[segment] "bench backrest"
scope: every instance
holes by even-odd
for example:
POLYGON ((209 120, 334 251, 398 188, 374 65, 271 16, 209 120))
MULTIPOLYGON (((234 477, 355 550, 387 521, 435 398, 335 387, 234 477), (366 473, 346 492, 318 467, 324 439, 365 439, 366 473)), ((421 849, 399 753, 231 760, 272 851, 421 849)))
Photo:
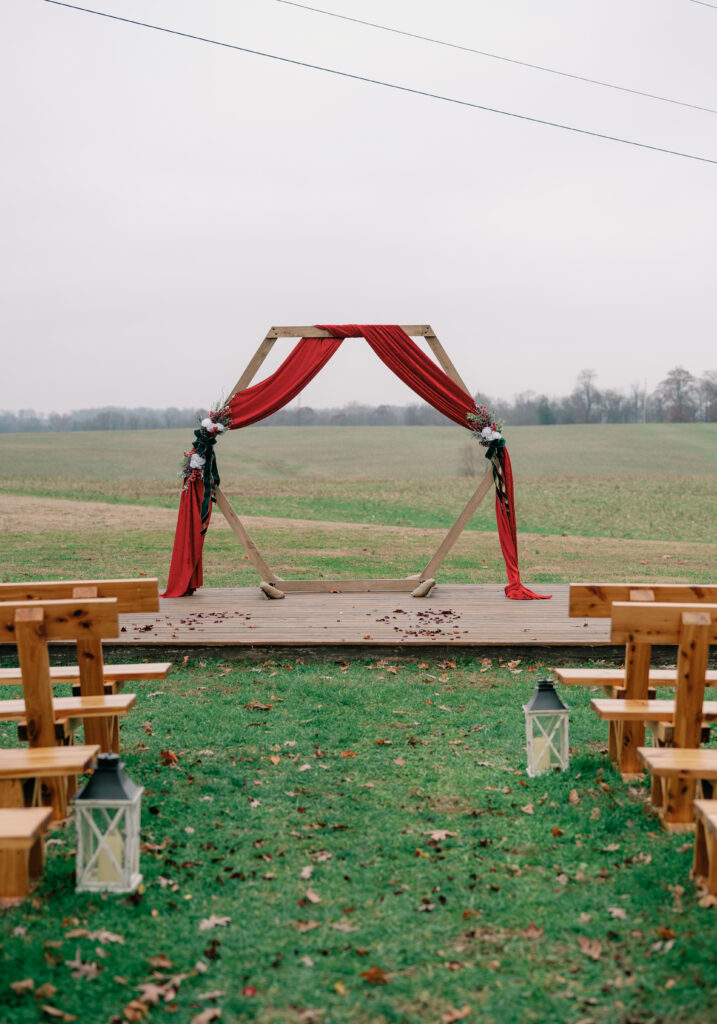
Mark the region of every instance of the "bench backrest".
POLYGON ((140 579, 84 580, 45 582, 0 583, 0 602, 73 599, 77 588, 82 588, 86 597, 85 588, 96 588, 95 596, 99 598, 116 598, 119 614, 157 611, 159 607, 158 582, 157 578, 144 578, 140 579))
POLYGON ((119 636, 118 601, 114 598, 8 602, 0 603, 0 635, 6 641, 17 645, 27 717, 28 738, 31 746, 53 746, 55 742, 53 706, 48 647, 48 641, 65 640, 98 647, 101 672, 101 639, 119 636))
POLYGON ((648 583, 630 584, 582 584, 570 584, 569 595, 569 616, 574 617, 610 617, 613 602, 648 601, 688 604, 695 603, 717 603, 717 586, 708 585, 648 583))
POLYGON ((675 693, 674 746, 682 748, 691 748, 699 746, 701 735, 702 709, 710 644, 717 643, 717 604, 699 604, 618 602, 613 605, 611 639, 626 642, 629 647, 650 649, 653 644, 677 645, 677 673, 675 693))

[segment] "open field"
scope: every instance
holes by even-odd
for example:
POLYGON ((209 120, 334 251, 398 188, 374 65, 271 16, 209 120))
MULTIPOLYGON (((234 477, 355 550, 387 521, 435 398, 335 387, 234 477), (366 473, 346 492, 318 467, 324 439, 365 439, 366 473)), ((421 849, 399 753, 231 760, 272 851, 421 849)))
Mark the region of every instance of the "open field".
MULTIPOLYGON (((713 1022, 717 973, 716 909, 703 904, 689 879, 690 837, 666 834, 646 810, 647 785, 625 786, 604 757, 605 728, 588 709, 590 693, 570 692, 572 757, 569 773, 530 779, 524 773, 522 704, 545 667, 528 661, 388 662, 368 658, 348 664, 192 662, 164 683, 138 684, 139 703, 122 728, 127 770, 147 788, 143 800, 144 892, 130 899, 73 893, 73 828, 61 830, 48 849, 48 870, 33 903, 4 913, 0 1020, 20 1024, 45 1019, 44 1004, 86 1024, 139 1020, 188 1023, 214 1007, 226 1024, 443 1024, 460 1019, 488 1024, 652 1024, 713 1022), (36 993, 14 994, 9 984, 32 978, 36 993)), ((0 730, 2 745, 15 742, 10 728, 0 730)))
MULTIPOLYGON (((388 575, 418 572, 475 487, 476 480, 457 475, 469 451, 480 474, 486 464, 479 446, 457 428, 253 428, 222 439, 217 450, 223 486, 269 560, 284 575, 388 575)), ((515 473, 521 560, 525 580, 562 583, 579 578, 700 580, 717 579, 715 508, 717 504, 717 424, 516 428, 507 432, 515 473)), ((0 524, 3 530, 3 579, 71 574, 145 573, 166 579, 178 498, 176 468, 192 434, 182 431, 1 435, 0 524)), ((504 578, 491 499, 482 505, 439 576, 451 582, 497 582, 504 578)), ((219 514, 215 514, 205 549, 205 585, 251 584, 257 580, 219 514)))

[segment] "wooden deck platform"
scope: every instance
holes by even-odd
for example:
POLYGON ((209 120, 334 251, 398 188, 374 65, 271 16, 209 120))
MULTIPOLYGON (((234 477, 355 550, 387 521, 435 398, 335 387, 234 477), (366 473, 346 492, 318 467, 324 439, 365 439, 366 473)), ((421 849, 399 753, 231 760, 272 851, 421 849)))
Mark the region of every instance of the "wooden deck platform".
POLYGON ((537 586, 537 591, 554 595, 550 601, 507 601, 502 585, 437 585, 427 598, 412 598, 409 594, 361 593, 291 594, 281 600, 270 600, 257 588, 203 589, 191 597, 160 601, 159 613, 120 616, 121 632, 118 644, 135 647, 298 647, 305 648, 334 646, 423 648, 446 645, 459 647, 544 646, 590 647, 610 644, 608 619, 571 619, 568 615, 568 585, 537 586))

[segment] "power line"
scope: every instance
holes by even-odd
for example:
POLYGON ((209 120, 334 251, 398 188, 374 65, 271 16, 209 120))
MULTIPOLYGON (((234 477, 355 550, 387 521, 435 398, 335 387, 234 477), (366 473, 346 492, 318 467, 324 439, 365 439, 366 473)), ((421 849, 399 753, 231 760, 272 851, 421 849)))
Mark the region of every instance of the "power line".
POLYGON ((706 0, 691 0, 691 2, 697 3, 700 5, 709 7, 715 9, 717 9, 717 5, 711 4, 704 1, 706 0))
MULTIPOLYGON (((587 83, 701 111, 717 114, 717 109, 707 107, 654 94, 644 91, 551 68, 477 49, 463 45, 387 26, 300 3, 295 0, 274 0, 276 2, 372 28, 454 49, 587 83)), ((702 0, 693 0, 693 2, 702 2, 702 0)), ((705 6, 715 6, 710 3, 705 6)))
POLYGON ((119 22, 130 24, 172 35, 274 60, 279 62, 326 73, 352 80, 371 84, 403 92, 524 121, 648 150, 706 163, 717 166, 717 160, 580 128, 438 94, 318 65, 188 33, 67 3, 62 0, 44 0, 44 2, 119 22))

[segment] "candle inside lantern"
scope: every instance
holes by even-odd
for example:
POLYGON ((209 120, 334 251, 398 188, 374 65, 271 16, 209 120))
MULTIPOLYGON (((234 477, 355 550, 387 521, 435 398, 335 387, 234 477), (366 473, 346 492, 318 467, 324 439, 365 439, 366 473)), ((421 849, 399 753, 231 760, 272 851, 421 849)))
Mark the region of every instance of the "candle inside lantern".
POLYGON ((548 739, 544 737, 535 737, 533 741, 533 746, 535 769, 538 773, 548 771, 550 765, 550 745, 548 739))
POLYGON ((122 881, 122 869, 124 850, 124 841, 122 836, 117 830, 113 830, 104 838, 103 845, 98 854, 96 873, 97 881, 116 883, 122 881))

